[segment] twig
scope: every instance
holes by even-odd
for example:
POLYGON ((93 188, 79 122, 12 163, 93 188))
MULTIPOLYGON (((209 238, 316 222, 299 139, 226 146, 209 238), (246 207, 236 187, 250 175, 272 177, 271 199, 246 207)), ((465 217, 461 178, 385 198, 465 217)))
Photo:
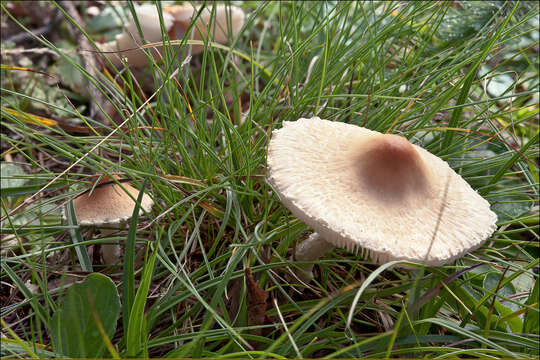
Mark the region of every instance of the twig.
MULTIPOLYGON (((74 32, 79 45, 77 49, 79 54, 82 58, 84 67, 86 70, 92 77, 97 78, 97 63, 92 52, 85 51, 82 49, 90 49, 92 47, 88 39, 75 27, 74 32)), ((93 83, 89 82, 90 104, 90 116, 98 121, 102 119, 102 115, 98 104, 104 104, 104 100, 103 96, 96 86, 93 83)), ((62 1, 61 5, 77 24, 83 25, 84 23, 79 13, 71 1, 62 1)))
POLYGON ((37 55, 46 55, 44 54, 50 55, 56 58, 60 57, 57 53, 52 50, 48 48, 44 47, 45 48, 34 48, 26 49, 22 48, 8 49, 0 49, 0 54, 3 56, 10 55, 15 56, 23 54, 29 53, 37 55))
POLYGON ((16 44, 25 41, 29 40, 33 40, 37 37, 48 33, 53 30, 63 17, 61 12, 58 10, 55 16, 52 21, 48 24, 38 28, 29 33, 30 32, 25 32, 16 34, 6 39, 5 42, 12 42, 16 44))

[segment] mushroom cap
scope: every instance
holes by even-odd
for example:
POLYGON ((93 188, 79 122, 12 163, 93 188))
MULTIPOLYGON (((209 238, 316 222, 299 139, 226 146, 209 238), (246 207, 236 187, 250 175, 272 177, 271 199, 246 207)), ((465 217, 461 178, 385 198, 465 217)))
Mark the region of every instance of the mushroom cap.
POLYGON ((490 205, 460 176, 443 160, 400 136, 388 135, 350 124, 314 118, 289 122, 285 121, 282 128, 273 132, 268 151, 268 179, 283 203, 296 216, 314 229, 327 241, 337 246, 361 252, 380 263, 395 260, 402 260, 434 266, 448 263, 479 247, 496 229, 497 215, 490 210, 490 205))
MULTIPOLYGON (((215 5, 215 20, 212 15, 212 7, 205 7, 199 16, 191 39, 198 40, 204 39, 211 35, 210 40, 220 43, 224 43, 238 34, 244 23, 245 15, 241 9, 235 6, 215 5)), ((122 65, 121 56, 125 56, 130 66, 135 67, 141 67, 148 64, 148 58, 142 49, 135 50, 143 44, 135 21, 132 17, 124 27, 123 32, 117 35, 114 41, 98 44, 99 48, 110 61, 116 66, 122 65)), ((163 7, 163 24, 171 40, 182 39, 192 20, 201 7, 188 4, 184 5, 174 5, 163 7)), ((135 11, 145 40, 149 43, 162 42, 162 35, 159 14, 155 5, 148 4, 136 6, 135 11)), ((147 48, 156 60, 160 60, 163 51, 162 47, 147 48)), ((204 46, 200 45, 194 45, 191 50, 194 55, 203 52, 204 46)))
MULTIPOLYGON (((245 14, 242 9, 234 6, 218 5, 205 7, 198 18, 190 38, 194 40, 201 40, 205 39, 210 35, 209 40, 219 43, 226 43, 237 35, 244 24, 245 18, 245 14), (215 12, 215 19, 212 13, 215 12)), ((190 25, 193 17, 200 11, 200 6, 193 6, 188 3, 183 5, 172 5, 163 8, 164 13, 170 14, 174 19, 173 26, 169 34, 173 39, 181 39, 190 25)), ((204 45, 192 45, 192 55, 200 54, 204 49, 204 45)))
MULTIPOLYGON (((105 176, 95 188, 84 193, 72 200, 79 225, 92 225, 115 224, 128 219, 132 216, 135 205, 135 201, 125 192, 127 191, 136 200, 139 195, 139 191, 133 187, 126 183, 122 183, 123 190, 118 184, 111 182, 109 178, 105 176)), ((148 212, 153 205, 153 201, 147 194, 143 194, 139 213, 148 212)))
MULTIPOLYGON (((143 45, 143 42, 134 19, 130 18, 129 22, 125 25, 122 33, 116 35, 115 40, 99 45, 100 50, 109 52, 104 54, 114 65, 118 66, 122 64, 121 57, 125 56, 130 66, 139 67, 148 64, 148 58, 143 50, 130 50, 131 49, 136 49, 143 45), (129 50, 124 53, 119 51, 129 50)), ((145 40, 149 43, 162 42, 162 36, 160 20, 156 6, 148 4, 135 7, 135 11, 145 40)), ((173 24, 173 16, 167 13, 163 13, 164 28, 169 32, 173 24)), ((162 49, 158 47, 148 49, 155 59, 159 60, 160 56, 157 54, 162 54, 162 49)))

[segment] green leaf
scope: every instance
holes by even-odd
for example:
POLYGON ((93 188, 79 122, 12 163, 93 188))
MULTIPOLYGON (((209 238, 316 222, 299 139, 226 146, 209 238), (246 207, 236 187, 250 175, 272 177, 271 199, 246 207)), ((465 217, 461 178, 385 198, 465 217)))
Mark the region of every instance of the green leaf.
POLYGON ((530 211, 532 204, 531 199, 527 196, 520 194, 515 195, 494 197, 492 201, 492 210, 497 214, 499 222, 504 222, 518 218, 522 215, 530 211))
POLYGON ((520 319, 516 314, 516 312, 514 312, 500 302, 495 300, 494 307, 501 316, 498 321, 501 323, 507 323, 513 333, 522 333, 522 323, 520 319))
MULTIPOLYGON (((511 88, 514 83, 514 79, 510 75, 506 74, 501 74, 493 77, 487 80, 487 90, 488 94, 492 97, 499 97, 504 95, 511 88)), ((509 101, 509 99, 506 100, 509 101)))
MULTIPOLYGON (((61 73, 62 82, 71 88, 79 90, 85 85, 85 79, 81 73, 77 71, 73 65, 63 58, 58 59, 58 70, 60 75, 61 73)), ((73 60, 75 62, 79 65, 81 65, 81 59, 78 57, 74 57, 73 60)))
POLYGON ((84 94, 87 93, 87 81, 85 77, 72 63, 72 62, 82 67, 82 61, 81 57, 77 55, 75 46, 67 41, 62 41, 58 44, 65 52, 70 54, 71 62, 64 57, 60 57, 57 61, 56 65, 57 67, 57 72, 63 83, 76 92, 84 94))
MULTIPOLYGON (((478 301, 473 295, 474 293, 470 287, 465 284, 452 283, 452 284, 447 285, 457 297, 462 304, 466 306, 469 310, 474 312, 474 315, 479 326, 483 327, 487 323, 489 316, 489 312, 487 308, 482 305, 478 305, 478 301)), ((468 312, 460 307, 459 306, 459 310, 463 316, 468 312)), ((494 315, 493 318, 497 318, 494 315)))
POLYGON ((450 7, 435 35, 440 40, 445 42, 458 41, 462 41, 470 37, 481 30, 491 19, 495 14, 497 10, 496 2, 490 1, 472 1, 468 2, 460 2, 455 6, 450 7))
MULTIPOLYGON (((88 22, 86 26, 88 31, 92 33, 100 33, 115 30, 115 33, 120 33, 123 23, 127 22, 127 17, 122 18, 123 12, 124 12, 121 6, 106 6, 98 15, 94 17, 88 22)), ((113 40, 108 38, 107 38, 106 41, 113 40)))
POLYGON ((516 293, 514 286, 511 282, 507 283, 503 287, 498 288, 502 275, 497 272, 490 272, 486 274, 483 283, 483 287, 486 289, 497 289, 497 294, 501 297, 497 297, 493 304, 495 309, 500 316, 509 325, 512 332, 518 333, 522 331, 522 323, 519 317, 510 315, 522 308, 518 305, 510 302, 504 302, 504 298, 509 298, 516 293))
POLYGON ((69 288, 58 309, 54 314, 50 323, 50 333, 56 352, 63 355, 75 358, 96 358, 103 357, 106 347, 114 333, 120 312, 120 305, 119 296, 115 285, 111 279, 104 275, 97 273, 93 273, 82 283, 74 284, 69 288))
MULTIPOLYGON (((483 284, 484 289, 492 289, 493 291, 497 290, 497 294, 503 297, 510 297, 516 293, 515 289, 512 283, 510 282, 499 288, 498 287, 502 280, 501 277, 503 276, 497 272, 492 271, 487 273, 484 279, 483 284)), ((518 310, 520 307, 513 309, 514 310, 518 310)))
POLYGON ((21 175, 25 175, 25 173, 21 167, 9 162, 0 162, 0 171, 1 175, 0 180, 0 186, 2 191, 7 188, 14 188, 22 186, 26 181, 26 179, 21 178, 20 179, 21 175))

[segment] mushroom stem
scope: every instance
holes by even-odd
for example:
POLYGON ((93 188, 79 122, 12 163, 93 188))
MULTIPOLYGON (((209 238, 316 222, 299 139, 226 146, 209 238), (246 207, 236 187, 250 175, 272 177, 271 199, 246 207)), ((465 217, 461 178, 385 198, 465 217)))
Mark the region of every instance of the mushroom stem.
MULTIPOLYGON (((103 261, 105 265, 114 265, 120 263, 120 258, 122 254, 122 248, 118 242, 113 244, 101 244, 101 254, 103 261)), ((108 237, 119 231, 121 228, 120 226, 116 226, 113 228, 101 229, 101 233, 102 237, 108 237)))
MULTIPOLYGON (((319 234, 315 232, 310 235, 306 240, 297 245, 295 252, 295 257, 297 261, 314 261, 316 260, 334 248, 335 246, 324 240, 319 234)), ((313 275, 312 271, 314 264, 306 264, 300 266, 301 270, 297 274, 303 281, 308 282, 313 279, 313 275)))

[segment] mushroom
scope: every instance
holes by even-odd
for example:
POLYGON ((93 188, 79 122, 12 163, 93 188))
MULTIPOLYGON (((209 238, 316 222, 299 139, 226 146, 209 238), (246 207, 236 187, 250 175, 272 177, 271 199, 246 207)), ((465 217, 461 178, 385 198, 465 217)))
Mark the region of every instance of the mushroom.
MULTIPOLYGON (((116 66, 122 65, 121 57, 125 56, 130 66, 137 67, 141 67, 149 63, 146 53, 142 50, 131 50, 139 47, 144 44, 142 40, 135 21, 132 17, 125 26, 121 34, 116 35, 115 40, 97 45, 107 58, 116 66), (129 51, 118 53, 125 50, 129 51)), ((136 7, 135 12, 145 40, 150 43, 161 42, 162 38, 161 26, 158 12, 156 6, 147 4, 136 7)), ((163 25, 166 31, 169 32, 173 24, 174 19, 172 15, 163 12, 163 25)), ((152 48, 148 50, 153 55, 154 59, 159 60, 161 56, 161 49, 152 48)))
MULTIPOLYGON (((203 9, 191 31, 193 31, 189 39, 196 40, 205 40, 208 36, 211 41, 223 44, 227 43, 230 39, 235 37, 240 32, 245 20, 245 14, 241 9, 235 6, 216 5, 214 9, 207 7, 203 9), (215 12, 215 19, 213 19, 213 12, 215 12)), ((197 15, 200 10, 200 6, 194 7, 190 5, 174 5, 163 8, 164 13, 171 14, 174 18, 172 32, 172 38, 181 40, 191 23, 191 19, 197 15)), ((201 53, 204 49, 204 45, 192 45, 192 55, 201 53)))
MULTIPOLYGON (((215 5, 214 12, 210 6, 200 10, 200 6, 194 6, 187 4, 163 7, 163 26, 171 40, 182 39, 190 26, 192 18, 201 12, 193 26, 191 35, 187 39, 201 40, 206 39, 210 33, 209 40, 221 43, 225 43, 238 34, 244 23, 245 14, 241 9, 235 6, 215 5), (215 19, 212 18, 215 11, 215 19)), ((99 45, 100 49, 109 60, 116 66, 122 65, 121 56, 125 56, 130 66, 137 67, 145 66, 148 62, 147 56, 143 50, 132 50, 144 45, 134 19, 130 20, 125 26, 122 33, 116 36, 115 40, 99 45)), ((159 14, 155 5, 140 5, 135 10, 144 38, 148 43, 163 42, 159 14)), ((161 59, 162 49, 152 48, 151 52, 156 62, 161 59)), ((192 54, 197 54, 203 51, 204 46, 195 44, 192 48, 192 54)))
MULTIPOLYGON (((438 266, 452 261, 479 247, 496 229, 497 215, 490 210, 490 205, 460 176, 443 160, 398 135, 384 134, 354 125, 315 118, 302 118, 293 122, 284 121, 282 128, 273 132, 268 151, 268 180, 283 203, 296 216, 317 231, 296 247, 296 260, 314 261, 335 246, 362 253, 378 263, 401 260, 433 266, 438 266)), ((313 264, 304 266, 300 278, 311 280, 313 264)))
MULTIPOLYGON (((111 229, 103 230, 102 234, 106 236, 120 228, 120 223, 131 218, 135 206, 135 202, 132 198, 137 199, 139 195, 139 191, 121 180, 123 189, 107 176, 103 176, 94 188, 88 190, 74 199, 73 204, 75 212, 79 225, 93 225, 97 226, 106 225, 113 225, 117 224, 117 229, 111 229)), ((120 255, 118 246, 114 245, 102 245, 102 254, 106 263, 113 263, 117 261, 120 255)), ((149 212, 153 205, 153 201, 147 194, 143 194, 140 206, 140 214, 144 212, 149 212)), ((66 218, 65 211, 62 217, 66 218)))

